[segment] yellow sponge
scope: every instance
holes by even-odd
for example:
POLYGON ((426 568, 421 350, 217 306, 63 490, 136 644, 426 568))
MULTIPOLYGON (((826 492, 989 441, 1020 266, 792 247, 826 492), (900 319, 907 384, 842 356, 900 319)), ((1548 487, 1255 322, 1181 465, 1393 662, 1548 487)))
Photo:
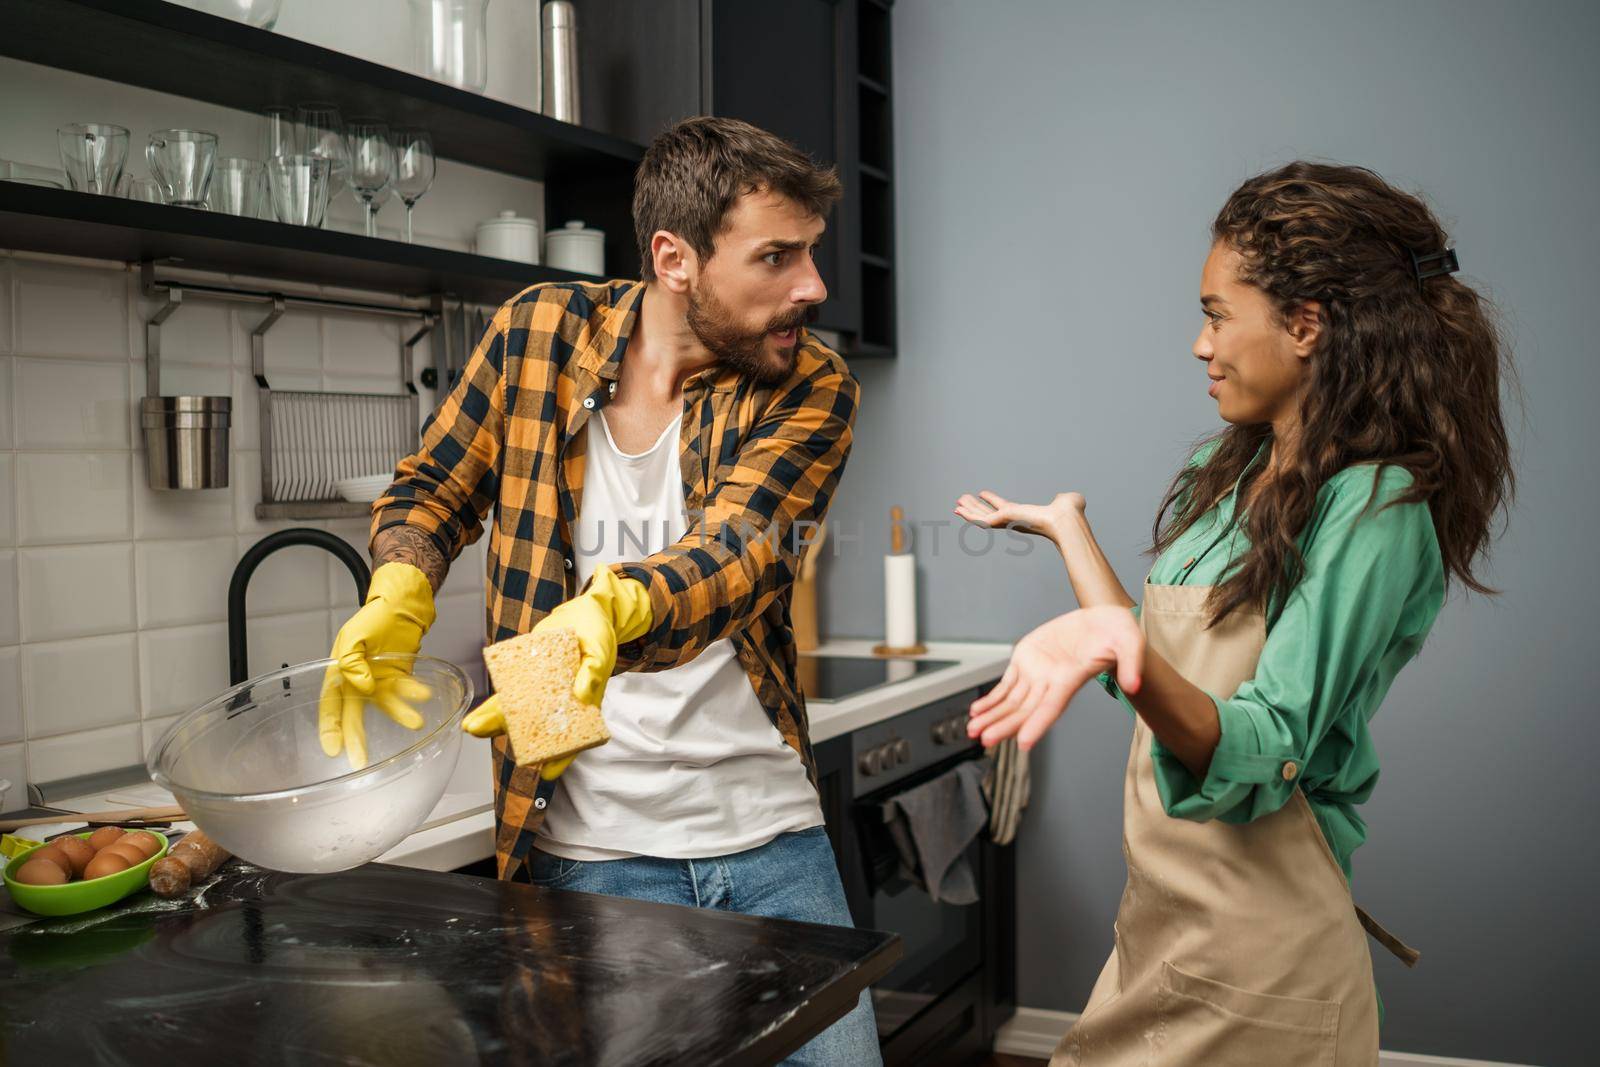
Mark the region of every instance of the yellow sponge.
POLYGON ((572 688, 580 663, 580 648, 575 632, 569 627, 516 636, 487 647, 483 655, 506 721, 508 738, 516 765, 526 767, 567 757, 611 740, 599 709, 578 700, 572 688))

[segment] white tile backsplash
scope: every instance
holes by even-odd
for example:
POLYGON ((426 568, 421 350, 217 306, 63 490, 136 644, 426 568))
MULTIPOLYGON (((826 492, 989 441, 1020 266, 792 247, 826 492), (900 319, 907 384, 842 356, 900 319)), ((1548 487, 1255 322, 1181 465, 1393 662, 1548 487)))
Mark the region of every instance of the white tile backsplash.
POLYGON ((125 541, 132 538, 132 454, 125 452, 16 452, 16 506, 19 522, 17 540, 20 545, 64 544, 82 542, 125 541))
MULTIPOLYGON (((366 556, 368 520, 257 522, 253 511, 261 496, 257 391, 250 363, 249 333, 265 313, 261 308, 192 299, 162 326, 163 392, 229 393, 233 399, 229 489, 195 492, 149 490, 137 407, 145 392, 143 316, 157 305, 139 294, 137 277, 120 268, 30 259, 0 249, 0 775, 15 783, 6 808, 26 804, 26 785, 134 764, 174 718, 228 688, 226 588, 240 554, 270 531, 296 526, 333 529, 366 556)), ((253 674, 328 655, 334 633, 357 610, 352 582, 344 566, 318 549, 295 547, 270 556, 251 582, 247 629, 253 674)), ((275 389, 398 392, 401 323, 292 308, 265 335, 266 374, 275 389)), ((452 567, 425 650, 457 660, 481 685, 482 549, 476 546, 452 567)), ((429 364, 427 342, 416 349, 416 370, 429 364)), ((473 207, 462 219, 468 233, 481 211, 473 207)))
POLYGON ((52 782, 91 773, 133 766, 142 762, 142 741, 140 724, 136 722, 120 726, 103 728, 55 737, 28 741, 28 781, 36 783, 52 782))
MULTIPOLYGON (((186 395, 230 396, 232 387, 232 369, 227 363, 213 364, 188 363, 170 360, 163 355, 161 362, 160 396, 186 395)), ((136 411, 138 399, 147 395, 146 363, 142 357, 130 363, 130 394, 134 399, 136 411)))
POLYGON ((190 538, 212 535, 225 536, 234 532, 232 489, 228 488, 204 490, 153 490, 149 488, 146 456, 141 448, 133 454, 133 488, 134 536, 139 539, 190 538))
MULTIPOLYGON (((231 365, 234 357, 234 307, 228 303, 200 298, 186 298, 180 307, 163 322, 160 328, 160 348, 164 372, 170 360, 181 363, 231 365)), ((130 287, 135 313, 129 320, 129 350, 133 358, 142 360, 147 354, 146 323, 165 303, 164 294, 154 300, 139 293, 137 277, 130 276, 130 287)), ((162 393, 171 395, 183 392, 167 385, 164 373, 162 393)))
POLYGON ((157 741, 169 726, 178 719, 178 714, 154 719, 146 720, 141 723, 142 743, 142 756, 147 757, 157 741))
POLYGON ((13 387, 19 398, 16 407, 15 446, 20 449, 70 449, 107 450, 130 448, 130 402, 128 365, 67 360, 58 361, 20 358, 13 359, 13 387))
POLYGON ((95 545, 21 548, 17 560, 22 639, 27 643, 134 630, 133 546, 130 542, 95 545))
MULTIPOLYGON (((400 377, 400 347, 402 323, 397 320, 364 315, 329 313, 322 316, 323 336, 324 372, 355 378, 370 377, 386 381, 388 385, 383 391, 396 391, 400 377)), ((414 321, 407 321, 403 326, 415 330, 414 321)))
POLYGON ((0 550, 0 646, 15 644, 20 640, 20 609, 18 591, 16 553, 9 550, 0 550))
POLYGON ((10 782, 10 788, 0 806, 5 810, 15 810, 29 806, 26 785, 29 779, 26 760, 26 747, 20 743, 0 745, 0 778, 10 782))
POLYGON ((327 657, 331 647, 332 634, 326 608, 317 611, 250 619, 247 642, 250 676, 278 669, 284 664, 294 664, 327 657))
POLYGON ((16 543, 16 532, 14 515, 15 509, 15 456, 10 453, 0 452, 0 545, 11 545, 16 543))
POLYGON ((228 688, 227 629, 225 622, 204 625, 164 629, 145 629, 139 635, 141 713, 147 719, 187 711, 228 688))
MULTIPOLYGON (((8 355, 12 350, 13 341, 12 330, 13 319, 12 310, 12 262, 10 256, 0 253, 0 355, 8 355)), ((0 438, 0 447, 7 447, 5 441, 0 438)))
POLYGON ((21 656, 21 678, 28 737, 33 738, 70 733, 136 720, 139 716, 136 641, 133 632, 62 642, 23 645, 21 656))
MULTIPOLYGON (((312 371, 320 374, 323 362, 321 323, 319 314, 302 309, 289 309, 268 329, 263 338, 265 365, 269 382, 273 388, 282 388, 274 378, 280 372, 312 371)), ((233 347, 235 366, 249 371, 252 366, 251 336, 256 327, 264 320, 269 309, 264 306, 235 308, 233 319, 234 342, 233 347)))
POLYGON ((421 651, 427 655, 453 662, 466 668, 481 661, 483 644, 483 603, 481 597, 469 596, 444 596, 435 603, 437 614, 434 625, 424 637, 421 651))
MULTIPOLYGON (((296 545, 279 549, 261 561, 251 578, 247 591, 246 606, 250 613, 280 613, 312 610, 326 606, 328 599, 328 579, 325 562, 329 555, 323 548, 296 545)), ((254 536, 238 537, 237 550, 240 555, 261 538, 254 536)))
POLYGON ((127 358, 129 326, 128 277, 125 271, 24 260, 12 261, 13 283, 14 350, 20 355, 62 355, 119 361, 127 358))
MULTIPOLYGON (((349 615, 358 609, 357 587, 354 579, 345 563, 330 553, 325 556, 328 581, 328 606, 349 615)), ((368 537, 368 521, 364 520, 335 520, 327 523, 328 530, 349 543, 364 560, 370 561, 367 547, 368 537)))
POLYGON ((198 540, 155 540, 139 543, 136 547, 139 627, 163 627, 225 620, 228 587, 237 557, 233 536, 198 540))
POLYGON ((14 447, 13 387, 14 375, 13 366, 14 360, 8 356, 0 356, 0 449, 8 449, 14 447))
POLYGON ((24 734, 24 718, 22 710, 20 671, 20 651, 18 647, 0 648, 0 743, 23 740, 24 734))

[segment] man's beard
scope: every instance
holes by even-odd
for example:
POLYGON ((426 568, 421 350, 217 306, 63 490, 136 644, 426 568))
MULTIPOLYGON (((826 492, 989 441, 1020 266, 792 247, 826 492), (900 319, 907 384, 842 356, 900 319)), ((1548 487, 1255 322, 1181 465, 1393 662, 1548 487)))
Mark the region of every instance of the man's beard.
POLYGON ((768 349, 768 333, 796 329, 803 325, 806 310, 799 308, 774 318, 757 331, 750 331, 740 326, 706 284, 690 291, 686 316, 687 324, 700 342, 723 364, 761 384, 771 385, 781 382, 792 373, 798 341, 775 356, 768 349))

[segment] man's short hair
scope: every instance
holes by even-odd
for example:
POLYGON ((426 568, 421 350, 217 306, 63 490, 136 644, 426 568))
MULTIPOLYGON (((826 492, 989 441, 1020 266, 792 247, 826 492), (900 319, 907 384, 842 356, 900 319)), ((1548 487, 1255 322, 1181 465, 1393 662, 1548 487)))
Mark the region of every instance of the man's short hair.
POLYGON ((641 278, 648 281, 655 277, 650 244, 654 233, 664 229, 687 241, 703 261, 710 258, 729 211, 740 196, 763 189, 789 198, 813 214, 824 218, 843 192, 835 167, 820 165, 793 144, 761 128, 736 119, 703 116, 683 120, 654 139, 637 169, 632 210, 641 262, 641 278))

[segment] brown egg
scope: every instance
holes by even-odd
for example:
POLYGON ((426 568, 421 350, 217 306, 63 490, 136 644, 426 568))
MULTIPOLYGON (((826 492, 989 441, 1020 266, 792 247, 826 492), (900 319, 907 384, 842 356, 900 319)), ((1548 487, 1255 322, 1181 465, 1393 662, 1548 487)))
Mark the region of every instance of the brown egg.
POLYGON ((82 877, 83 872, 88 863, 95 856, 95 850, 83 839, 69 835, 56 840, 53 844, 71 863, 71 874, 76 877, 82 877))
POLYGON ((31 858, 20 867, 14 877, 20 883, 32 885, 54 885, 63 884, 68 881, 68 876, 55 864, 48 859, 31 858))
POLYGON ((132 864, 124 854, 108 850, 101 850, 87 866, 85 872, 85 880, 91 880, 128 869, 132 864))
POLYGON ((147 859, 160 851, 161 847, 159 840, 153 833, 143 830, 129 831, 127 835, 119 840, 118 844, 128 844, 140 850, 147 859))
POLYGON ((49 862, 60 868, 63 874, 69 878, 72 874, 72 866, 68 857, 53 843, 34 851, 31 858, 49 862))
POLYGON ((125 831, 119 827, 111 826, 104 826, 94 831, 88 839, 89 846, 97 851, 116 841, 125 835, 125 831))
POLYGON ((139 848, 132 844, 120 840, 103 849, 95 855, 114 854, 126 858, 128 866, 136 866, 144 862, 147 857, 139 848))

